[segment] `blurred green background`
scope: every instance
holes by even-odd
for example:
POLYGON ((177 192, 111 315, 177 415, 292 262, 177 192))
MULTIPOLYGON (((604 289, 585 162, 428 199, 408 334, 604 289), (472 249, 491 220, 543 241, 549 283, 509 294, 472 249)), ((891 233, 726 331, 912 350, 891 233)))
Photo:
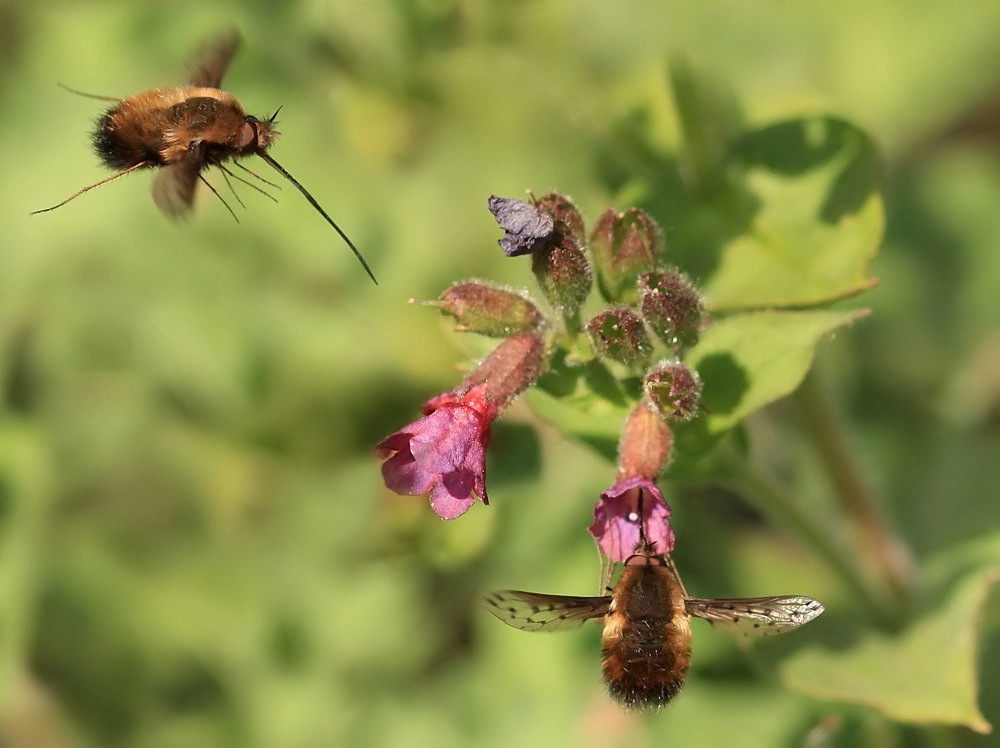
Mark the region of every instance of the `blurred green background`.
MULTIPOLYGON (((486 349, 453 333, 434 310, 406 303, 435 296, 451 281, 474 276, 526 286, 529 264, 502 258, 486 197, 558 190, 573 197, 589 222, 616 198, 606 174, 628 168, 629 133, 640 132, 665 152, 677 147, 678 129, 667 85, 669 59, 684 60, 735 93, 750 124, 811 112, 835 113, 868 130, 884 153, 887 236, 872 272, 882 283, 860 299, 874 314, 819 348, 815 385, 829 396, 859 464, 914 564, 1000 534, 1000 6, 994 0, 809 3, 559 0, 239 3, 0 2, 0 156, 5 240, 0 258, 0 734, 9 746, 300 746, 993 745, 964 728, 900 728, 865 707, 840 707, 795 694, 774 674, 784 654, 811 643, 835 647, 871 617, 790 534, 759 517, 738 495, 718 490, 671 491, 680 565, 692 595, 724 596, 802 593, 824 600, 828 613, 799 633, 746 651, 695 623, 695 664, 684 694, 660 715, 625 715, 606 700, 599 677, 599 628, 553 637, 515 632, 487 616, 478 599, 495 586, 591 595, 598 584, 598 559, 584 528, 614 466, 516 408, 496 429, 488 470, 491 503, 450 524, 438 521, 422 499, 386 493, 371 446, 416 416, 420 402, 458 382, 457 366, 486 349), (365 253, 381 283, 375 288, 330 228, 286 185, 276 205, 245 189, 238 222, 208 193, 186 225, 169 225, 149 199, 149 174, 129 175, 47 215, 27 217, 105 175, 89 148, 89 134, 104 105, 60 90, 56 83, 112 97, 182 83, 183 62, 197 42, 232 25, 245 41, 223 84, 252 112, 265 117, 282 105, 275 156, 319 201, 365 253)), ((754 417, 749 429, 754 463, 792 493, 821 498, 832 491, 790 405, 754 417)), ((981 710, 995 725, 1000 717, 1000 614, 995 603, 982 611, 981 710)))

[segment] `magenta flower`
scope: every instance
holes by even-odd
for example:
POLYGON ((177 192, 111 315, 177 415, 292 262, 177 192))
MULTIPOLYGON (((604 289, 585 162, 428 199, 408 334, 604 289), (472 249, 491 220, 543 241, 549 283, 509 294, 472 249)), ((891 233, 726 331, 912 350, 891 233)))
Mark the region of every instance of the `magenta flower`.
POLYGON ((668 520, 671 513, 655 483, 642 477, 634 477, 619 482, 601 494, 601 498, 594 508, 594 522, 588 529, 604 555, 613 562, 624 562, 638 549, 643 535, 655 553, 669 553, 674 548, 674 534, 668 520), (639 516, 640 493, 642 508, 642 533, 640 533, 639 516))
POLYGON ((485 454, 490 435, 490 424, 498 412, 483 399, 484 385, 466 388, 432 398, 423 408, 425 416, 383 439, 376 447, 376 454, 381 458, 388 457, 381 467, 385 485, 396 493, 410 495, 429 494, 431 508, 443 519, 454 519, 465 513, 479 497, 486 505, 488 501, 485 485, 485 454))

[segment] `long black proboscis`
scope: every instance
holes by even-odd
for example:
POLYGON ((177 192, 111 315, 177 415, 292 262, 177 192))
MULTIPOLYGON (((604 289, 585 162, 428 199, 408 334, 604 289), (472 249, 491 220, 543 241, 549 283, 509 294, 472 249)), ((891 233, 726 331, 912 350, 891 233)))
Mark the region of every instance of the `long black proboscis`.
POLYGON ((377 280, 365 259, 350 239, 317 202, 307 190, 287 171, 268 154, 261 149, 256 154, 288 180, 301 192, 308 201, 326 220, 337 232, 350 248, 373 282, 377 285, 377 280))

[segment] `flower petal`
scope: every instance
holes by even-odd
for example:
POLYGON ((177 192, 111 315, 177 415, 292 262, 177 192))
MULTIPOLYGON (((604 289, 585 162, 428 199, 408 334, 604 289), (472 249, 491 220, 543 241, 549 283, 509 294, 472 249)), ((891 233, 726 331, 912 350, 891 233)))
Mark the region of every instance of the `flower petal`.
POLYGON ((466 471, 460 471, 443 476, 443 480, 430 491, 430 506, 443 519, 448 520, 457 518, 466 512, 475 502, 475 495, 473 494, 474 476, 466 471))
POLYGON ((652 481, 642 478, 631 478, 614 485, 603 493, 594 510, 594 522, 588 529, 597 542, 603 554, 613 562, 625 562, 639 547, 644 538, 655 553, 668 553, 674 548, 674 533, 668 522, 670 512, 657 486, 652 481), (639 516, 640 497, 642 506, 642 530, 640 533, 639 516))

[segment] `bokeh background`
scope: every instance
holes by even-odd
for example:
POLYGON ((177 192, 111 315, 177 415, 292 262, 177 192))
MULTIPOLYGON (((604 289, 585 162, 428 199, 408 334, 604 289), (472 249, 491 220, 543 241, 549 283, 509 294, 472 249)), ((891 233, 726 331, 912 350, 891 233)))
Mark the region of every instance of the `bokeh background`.
MULTIPOLYGON (((669 153, 679 138, 668 82, 668 63, 690 65, 733 92, 750 124, 816 111, 843 116, 871 133, 884 158, 887 233, 872 271, 881 284, 860 299, 874 314, 821 346, 815 372, 889 525, 915 564, 961 543, 996 539, 1000 527, 1000 6, 993 0, 808 3, 529 0, 487 3, 448 0, 224 3, 0 2, 0 165, 4 231, 0 259, 0 735, 8 746, 305 746, 992 745, 965 728, 900 728, 864 707, 839 707, 792 692, 774 673, 783 655, 817 641, 832 645, 868 613, 798 541, 732 492, 689 488, 672 492, 681 567, 691 593, 706 596, 808 593, 827 603, 827 616, 794 635, 747 651, 702 627, 695 629, 695 665, 683 696, 657 716, 625 715, 607 701, 598 676, 599 628, 558 636, 527 635, 500 625, 478 603, 496 586, 592 595, 600 567, 585 527, 614 466, 517 408, 497 427, 488 470, 492 505, 445 524, 421 500, 385 492, 371 446, 415 415, 422 400, 455 385, 461 365, 486 349, 452 332, 434 309, 406 303, 435 297, 450 281, 476 276, 526 286, 529 265, 502 258, 486 198, 556 189, 573 197, 589 221, 620 197, 606 175, 627 170, 636 131, 669 153), (224 84, 252 112, 265 117, 282 105, 274 155, 352 236, 380 278, 375 288, 331 230, 288 185, 275 205, 244 188, 238 222, 208 193, 185 225, 169 225, 150 201, 148 174, 130 174, 50 214, 27 217, 105 175, 88 147, 92 123, 105 106, 56 87, 57 83, 113 97, 182 82, 183 62, 197 42, 233 25, 245 40, 224 84)), ((790 405, 778 405, 750 424, 753 460, 791 491, 819 497, 833 490, 790 405)), ((981 611, 981 710, 995 725, 1000 715, 1000 613, 995 602, 981 611)))

